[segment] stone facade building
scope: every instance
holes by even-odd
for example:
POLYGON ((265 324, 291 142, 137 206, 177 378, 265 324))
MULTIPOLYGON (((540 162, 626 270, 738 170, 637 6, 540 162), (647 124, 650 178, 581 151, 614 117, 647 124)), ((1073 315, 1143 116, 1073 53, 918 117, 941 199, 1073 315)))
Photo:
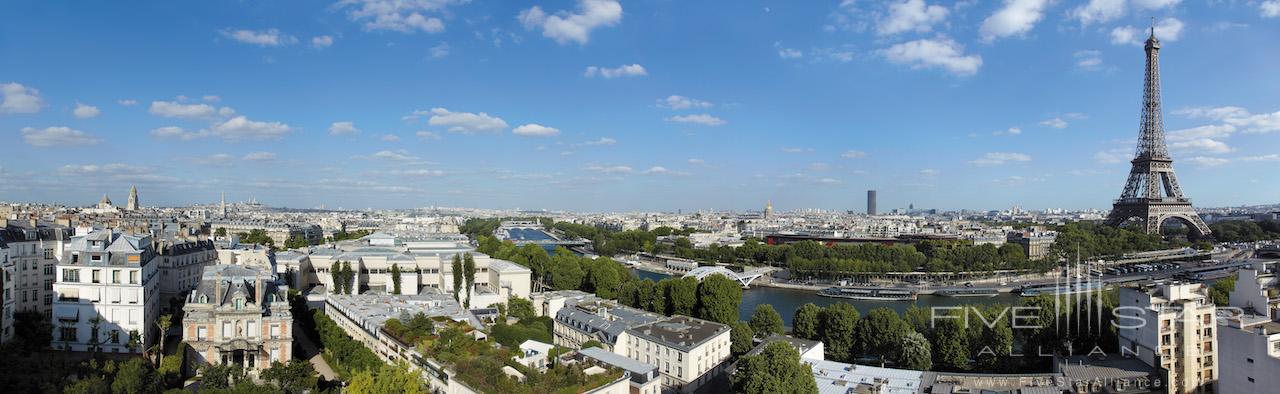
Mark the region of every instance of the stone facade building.
POLYGON ((272 362, 288 362, 292 357, 292 317, 287 299, 287 288, 277 282, 273 273, 260 267, 233 265, 214 265, 205 267, 198 287, 188 295, 184 309, 183 333, 184 341, 192 347, 187 353, 189 363, 193 368, 206 364, 237 364, 253 374, 270 366, 272 362))

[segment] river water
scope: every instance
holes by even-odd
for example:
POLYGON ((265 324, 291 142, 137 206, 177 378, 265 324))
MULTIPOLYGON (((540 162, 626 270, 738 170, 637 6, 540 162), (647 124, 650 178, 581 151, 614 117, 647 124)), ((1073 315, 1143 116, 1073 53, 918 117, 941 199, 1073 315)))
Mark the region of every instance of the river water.
MULTIPOLYGON (((931 295, 920 295, 916 301, 876 301, 841 299, 818 296, 815 291, 759 286, 753 286, 743 291, 743 298, 739 311, 740 319, 745 321, 749 320, 756 307, 761 304, 770 304, 781 315, 784 323, 790 326, 794 312, 805 303, 811 303, 823 307, 839 302, 850 304, 863 314, 875 308, 886 307, 901 313, 913 304, 921 308, 955 306, 970 304, 1002 304, 1013 305, 1017 303, 1020 297, 1015 294, 1003 293, 993 297, 950 297, 931 295)), ((655 281, 670 277, 669 275, 639 270, 634 270, 641 279, 651 279, 655 281)))

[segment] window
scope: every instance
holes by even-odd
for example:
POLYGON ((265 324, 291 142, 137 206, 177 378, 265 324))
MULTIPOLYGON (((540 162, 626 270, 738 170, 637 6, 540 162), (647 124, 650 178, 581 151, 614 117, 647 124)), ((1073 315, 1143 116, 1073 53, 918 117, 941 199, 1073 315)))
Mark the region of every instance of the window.
POLYGON ((51 248, 45 248, 43 252, 44 256, 44 259, 51 259, 55 256, 53 256, 54 250, 51 248))
POLYGON ((64 282, 75 283, 79 283, 79 269, 63 269, 63 274, 62 274, 64 282))
POLYGON ((197 339, 202 341, 206 339, 208 335, 208 331, 207 327, 203 326, 201 326, 197 328, 197 339))
POLYGON ((278 338, 280 333, 280 329, 279 325, 273 324, 272 324, 269 329, 269 333, 271 338, 273 339, 278 338))
POLYGON ((111 282, 116 284, 120 283, 120 271, 118 270, 113 270, 111 273, 111 282))
POLYGON ((247 322, 247 336, 251 338, 255 338, 259 336, 259 332, 257 328, 257 321, 251 320, 247 322))
POLYGON ((77 336, 76 327, 72 326, 66 327, 61 327, 60 332, 60 340, 69 342, 77 340, 77 336))
POLYGON ((100 270, 91 270, 91 283, 100 283, 100 274, 101 274, 100 270))
POLYGON ((136 270, 130 270, 129 273, 129 283, 132 284, 138 284, 138 271, 136 270))
POLYGON ((120 338, 119 331, 117 330, 112 330, 109 335, 111 343, 116 344, 120 343, 120 338))
POLYGON ((232 326, 230 321, 224 321, 222 325, 222 335, 224 338, 227 337, 231 337, 232 335, 232 326))
POLYGON ((100 255, 90 255, 91 259, 89 259, 93 262, 101 262, 102 260, 102 256, 100 255))
POLYGON ((50 264, 52 265, 46 265, 44 268, 44 274, 47 276, 53 276, 54 274, 54 265, 50 264))

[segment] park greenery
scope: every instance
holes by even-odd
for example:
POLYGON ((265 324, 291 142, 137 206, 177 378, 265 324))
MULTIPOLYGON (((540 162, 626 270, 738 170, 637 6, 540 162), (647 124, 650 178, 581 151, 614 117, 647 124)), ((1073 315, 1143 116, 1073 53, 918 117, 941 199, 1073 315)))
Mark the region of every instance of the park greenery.
MULTIPOLYGON (((310 336, 319 340, 319 345, 323 350, 323 356, 325 360, 339 376, 343 380, 349 380, 357 371, 374 369, 384 363, 376 355, 363 344, 353 339, 321 310, 315 310, 308 314, 304 312, 302 316, 310 316, 309 321, 298 323, 306 327, 314 327, 316 335, 310 336)), ((294 314, 296 319, 300 314, 294 314)))
POLYGON ((328 239, 331 243, 336 242, 347 240, 359 239, 371 234, 373 232, 370 230, 359 230, 348 232, 344 230, 341 230, 336 232, 330 237, 328 239))
POLYGON ((759 354, 743 357, 738 361, 736 373, 730 378, 734 393, 753 394, 773 394, 777 393, 796 394, 818 393, 818 388, 809 365, 801 361, 799 352, 785 341, 775 341, 766 345, 759 354))
POLYGON ((1238 274, 1234 274, 1228 277, 1216 280, 1209 288, 1210 298, 1215 305, 1224 306, 1229 304, 1230 293, 1234 290, 1238 278, 1238 274))
POLYGON ((1050 367, 1050 355, 1087 354, 1092 351, 1114 352, 1117 343, 1115 329, 1109 324, 1114 318, 1110 311, 1117 305, 1116 292, 1104 291, 1083 296, 1067 297, 1040 296, 1023 298, 1017 306, 1038 312, 1033 318, 1018 322, 1030 328, 1013 330, 1009 305, 968 305, 952 308, 928 310, 912 306, 901 314, 887 308, 876 308, 863 315, 848 303, 836 303, 824 308, 807 303, 796 310, 792 323, 792 336, 824 342, 827 359, 842 362, 892 366, 905 369, 951 371, 980 371, 990 373, 1010 373, 1045 370, 1050 367))
POLYGON ((1209 225, 1215 239, 1222 242, 1251 242, 1265 240, 1273 240, 1280 239, 1280 222, 1270 220, 1258 221, 1233 220, 1219 222, 1209 225))
POLYGON ((623 371, 610 367, 605 374, 586 375, 581 364, 571 365, 556 364, 544 372, 540 373, 514 361, 512 357, 512 347, 495 347, 491 341, 474 339, 466 333, 466 326, 452 325, 439 332, 437 336, 426 339, 422 345, 433 358, 451 367, 456 372, 451 376, 477 391, 510 394, 543 393, 561 393, 565 394, 585 392, 622 377, 623 371), (527 377, 522 383, 502 372, 504 366, 512 367, 527 377))
POLYGON ((330 272, 334 287, 331 292, 334 294, 357 294, 353 290, 352 286, 355 282, 355 272, 351 267, 349 261, 339 261, 335 260, 330 267, 330 272))

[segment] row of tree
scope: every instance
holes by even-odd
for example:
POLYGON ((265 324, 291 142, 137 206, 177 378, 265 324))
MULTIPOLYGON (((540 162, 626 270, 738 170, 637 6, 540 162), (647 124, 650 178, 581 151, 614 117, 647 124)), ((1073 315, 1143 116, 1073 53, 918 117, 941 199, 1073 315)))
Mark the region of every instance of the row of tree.
POLYGON ((359 286, 355 280, 355 271, 352 269, 349 261, 335 261, 331 264, 330 273, 333 283, 334 288, 332 289, 334 294, 356 294, 358 289, 352 286, 359 286))
POLYGON ((472 293, 475 281, 476 268, 473 255, 469 253, 461 255, 455 254, 452 260, 451 269, 452 273, 453 293, 454 298, 462 303, 464 307, 469 308, 472 293), (460 294, 464 287, 464 283, 466 294, 465 300, 460 298, 460 294))
POLYGON ((1219 222, 1209 225, 1215 239, 1224 242, 1251 242, 1255 241, 1280 239, 1280 222, 1271 220, 1257 221, 1234 220, 1219 222))
POLYGON ((700 281, 694 278, 666 278, 656 282, 649 279, 629 282, 623 285, 617 299, 621 304, 666 315, 685 315, 725 324, 731 324, 738 321, 738 310, 742 300, 742 287, 740 283, 722 275, 710 275, 700 281))

